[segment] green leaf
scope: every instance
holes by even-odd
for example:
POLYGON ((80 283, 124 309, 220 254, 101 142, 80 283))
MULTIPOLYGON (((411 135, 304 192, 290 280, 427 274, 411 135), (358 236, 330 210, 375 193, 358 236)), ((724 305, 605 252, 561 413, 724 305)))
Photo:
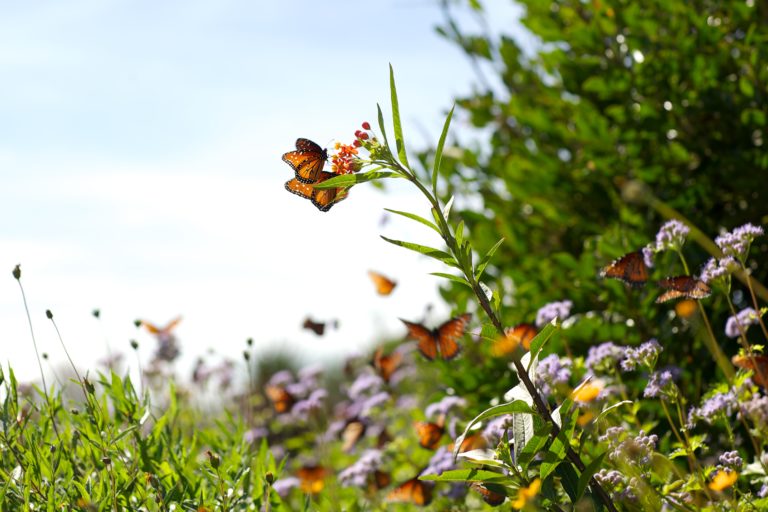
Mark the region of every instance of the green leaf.
POLYGON ((437 481, 465 481, 470 482, 474 481, 481 482, 487 482, 510 481, 509 477, 501 473, 486 470, 476 469, 461 469, 457 470, 449 470, 444 472, 440 475, 424 475, 419 477, 420 480, 437 481))
POLYGON ((390 82, 391 98, 393 122, 393 126, 398 156, 400 160, 406 167, 410 169, 410 166, 408 162, 405 148, 398 103, 397 93, 395 84, 393 68, 390 63, 390 82))
POLYGON ((612 410, 626 404, 632 404, 633 402, 628 400, 624 400, 617 403, 607 407, 601 411, 601 412, 595 420, 595 424, 596 423, 608 414, 612 410))
POLYGON ((438 260, 452 267, 459 268, 459 267, 452 255, 444 251, 418 244, 392 239, 382 236, 381 238, 391 243, 420 253, 438 260))
POLYGON ((451 197, 448 201, 443 209, 443 217, 448 220, 450 212, 454 199, 454 196, 451 196, 451 197))
POLYGON ((579 478, 577 488, 576 498, 577 500, 581 498, 587 487, 591 478, 597 471, 601 465, 606 452, 603 452, 589 463, 582 472, 579 478))
POLYGON ((318 189, 323 189, 345 187, 350 187, 356 184, 363 183, 368 181, 389 178, 401 178, 400 174, 389 171, 371 171, 364 173, 356 173, 339 175, 324 181, 318 183, 312 184, 312 187, 318 189))
POLYGON ((429 274, 431 275, 444 278, 452 281, 466 286, 472 289, 472 287, 468 281, 463 277, 446 273, 437 272, 433 272, 429 274))
POLYGON ((568 463, 558 465, 556 472, 561 479, 561 484, 573 503, 577 502, 576 501, 578 482, 578 476, 573 468, 569 463, 568 463))
POLYGON ((383 114, 380 106, 377 102, 377 109, 378 121, 381 132, 386 146, 389 147, 388 139, 387 136, 385 128, 383 114))
MULTIPOLYGON (((531 361, 533 361, 537 356, 546 343, 556 331, 559 327, 555 324, 553 319, 553 322, 548 323, 531 341, 530 347, 531 361)), ((530 364, 528 369, 530 369, 530 364)))
POLYGON ((434 163, 432 177, 432 183, 433 195, 437 197, 437 180, 445 142, 455 107, 455 104, 451 109, 446 119, 436 150, 434 158, 434 163))
POLYGON ((465 428, 464 432, 455 440, 453 455, 455 461, 462 443, 470 429, 476 424, 481 421, 488 418, 506 414, 516 413, 527 414, 534 414, 534 412, 528 404, 521 400, 517 400, 507 403, 494 406, 482 412, 470 421, 465 428))
POLYGON ((399 211, 385 208, 385 210, 395 214, 403 216, 411 219, 421 223, 429 227, 434 230, 439 234, 442 234, 438 228, 435 224, 424 218, 412 213, 399 211))
POLYGON ((475 279, 479 279, 483 273, 489 262, 491 258, 495 253, 504 241, 505 239, 503 236, 485 255, 480 261, 477 266, 475 272, 475 279))
POLYGON ((457 245, 461 248, 463 243, 464 229, 464 222, 465 221, 461 220, 458 225, 455 231, 455 238, 457 242, 457 245))

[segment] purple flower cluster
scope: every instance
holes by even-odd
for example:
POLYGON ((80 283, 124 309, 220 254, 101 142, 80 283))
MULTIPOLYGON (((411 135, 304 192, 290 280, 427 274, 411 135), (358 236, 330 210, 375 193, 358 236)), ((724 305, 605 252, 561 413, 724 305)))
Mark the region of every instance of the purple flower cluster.
POLYGON ((652 244, 647 245, 649 246, 643 247, 642 252, 644 262, 647 267, 652 268, 654 265, 653 261, 654 251, 654 245, 652 244))
POLYGON ((506 414, 508 415, 502 415, 495 418, 488 422, 484 429, 482 434, 490 446, 497 446, 506 430, 511 428, 513 419, 512 415, 506 414))
POLYGON ((748 223, 715 238, 715 242, 725 255, 736 259, 743 262, 745 257, 754 238, 763 235, 764 231, 762 227, 748 223))
POLYGON ((325 389, 320 388, 312 391, 308 397, 295 403, 291 409, 291 415, 297 419, 306 421, 311 413, 314 411, 320 410, 323 406, 323 402, 327 398, 328 394, 325 389))
POLYGON ((426 475, 439 475, 446 471, 456 468, 451 450, 448 449, 448 446, 444 445, 436 450, 425 469, 423 470, 421 474, 426 475))
POLYGON ((654 252, 658 252, 666 250, 680 251, 690 230, 685 224, 677 220, 671 220, 662 225, 656 236, 656 241, 653 247, 654 252))
POLYGON ((428 417, 433 417, 447 414, 453 407, 462 407, 466 406, 466 400, 456 396, 446 396, 438 402, 428 405, 425 410, 425 415, 428 417))
POLYGON ((631 461, 640 465, 648 465, 651 461, 652 455, 658 441, 658 436, 654 435, 645 435, 644 431, 640 430, 638 434, 630 437, 622 427, 611 427, 607 429, 605 434, 599 437, 600 442, 607 442, 609 446, 608 453, 609 459, 615 462, 622 461, 631 461))
POLYGON ((569 317, 571 309, 573 306, 573 302, 569 300, 565 300, 563 301, 557 301, 546 304, 537 311, 536 320, 536 325, 539 329, 557 317, 561 321, 569 317))
POLYGON ((749 400, 741 402, 741 414, 746 416, 752 420, 757 425, 764 425, 768 424, 768 397, 758 394, 753 394, 749 400))
POLYGON ((623 474, 616 470, 608 470, 604 468, 594 474, 595 479, 603 486, 609 488, 612 500, 619 502, 627 501, 636 502, 637 498, 632 489, 633 485, 636 485, 637 481, 634 477, 629 479, 623 474))
POLYGON ((711 425, 717 419, 723 417, 727 418, 732 415, 737 404, 737 400, 735 394, 731 391, 724 393, 717 393, 705 400, 699 408, 694 407, 689 411, 688 420, 688 425, 691 429, 698 420, 702 420, 711 425))
POLYGON ((272 487, 277 494, 282 497, 286 497, 292 488, 298 487, 300 483, 298 478, 294 477, 284 477, 286 478, 281 478, 274 482, 272 487))
POLYGON ((350 399, 355 400, 363 396, 364 395, 378 392, 381 388, 383 384, 383 380, 378 375, 371 373, 361 373, 350 386, 347 393, 350 399))
POLYGON ((535 384, 545 396, 550 396, 556 387, 563 384, 567 384, 571 376, 571 371, 572 361, 568 358, 561 358, 556 354, 552 354, 539 361, 537 368, 535 378, 535 384))
POLYGON ((632 371, 638 366, 643 366, 651 370, 655 367, 658 356, 663 349, 656 339, 651 339, 636 348, 626 347, 623 360, 621 362, 621 367, 623 371, 632 371))
POLYGON ((645 389, 644 388, 643 396, 647 398, 655 398, 661 395, 668 396, 672 396, 674 392, 674 377, 672 371, 668 369, 653 372, 650 376, 645 389))
POLYGON ((728 468, 736 471, 740 470, 743 464, 743 461, 738 452, 739 451, 731 451, 725 452, 719 457, 719 462, 724 468, 728 468))
POLYGON ((362 487, 366 486, 369 476, 373 474, 382 464, 382 451, 375 449, 369 449, 364 452, 356 462, 339 473, 338 478, 342 486, 351 487, 362 487))
POLYGON ((725 335, 732 338, 740 337, 742 331, 746 332, 749 325, 756 324, 758 323, 758 313, 752 308, 745 308, 736 315, 730 316, 727 321, 725 327, 725 335))
POLYGON ((729 276, 739 268, 739 264, 733 257, 727 256, 719 260, 712 258, 709 259, 702 269, 700 276, 700 279, 706 283, 710 284, 725 280, 729 276))
POLYGON ((612 341, 608 341, 596 346, 590 347, 585 363, 586 367, 594 373, 600 373, 601 370, 606 372, 616 365, 614 364, 624 358, 626 347, 615 345, 612 341))

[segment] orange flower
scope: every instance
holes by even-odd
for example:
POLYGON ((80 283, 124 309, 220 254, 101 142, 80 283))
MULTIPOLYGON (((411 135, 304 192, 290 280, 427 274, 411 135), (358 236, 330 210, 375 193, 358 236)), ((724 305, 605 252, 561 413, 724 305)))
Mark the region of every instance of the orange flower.
POLYGON ((728 469, 723 470, 718 470, 715 474, 712 480, 708 485, 711 490, 718 491, 722 491, 732 486, 738 478, 738 472, 728 469))
POLYGON ((571 395, 574 401, 586 403, 594 400, 604 388, 604 382, 598 379, 595 379, 584 382, 575 389, 571 395))
POLYGON ((512 507, 517 510, 524 508, 526 504, 536 496, 539 492, 541 487, 541 482, 540 477, 532 481, 528 487, 520 487, 516 500, 512 502, 512 507))
POLYGON ((357 148, 353 145, 344 144, 337 142, 335 145, 336 153, 331 157, 332 171, 337 174, 348 174, 356 172, 360 170, 361 166, 360 162, 357 156, 358 152, 357 148))

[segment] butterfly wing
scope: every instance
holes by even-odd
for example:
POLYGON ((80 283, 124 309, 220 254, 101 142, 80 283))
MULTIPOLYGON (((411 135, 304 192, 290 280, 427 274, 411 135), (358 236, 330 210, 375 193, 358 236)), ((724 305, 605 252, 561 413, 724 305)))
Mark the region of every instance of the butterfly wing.
POLYGON ((708 284, 698 279, 688 276, 676 276, 665 278, 659 281, 658 285, 666 290, 665 292, 656 299, 657 303, 665 302, 676 298, 685 297, 696 300, 708 297, 711 293, 711 289, 708 284))
POLYGON ((297 472, 300 483, 300 487, 303 492, 307 494, 318 494, 324 487, 324 481, 327 471, 324 466, 314 465, 301 467, 297 472))
POLYGON ((417 323, 414 323, 401 319, 408 329, 408 336, 417 341, 417 347, 423 356, 429 360, 434 360, 438 354, 437 350, 438 342, 436 334, 422 325, 417 323))
POLYGON ((459 449, 459 453, 461 453, 477 449, 482 449, 487 447, 487 442, 485 438, 480 431, 466 437, 462 442, 459 449))
POLYGON ((511 353, 517 346, 521 345, 529 351, 531 342, 538 332, 535 326, 529 323, 521 323, 513 327, 506 329, 504 336, 495 341, 491 349, 491 353, 495 356, 502 356, 511 353))
POLYGON ((741 368, 752 370, 753 374, 752 378, 754 382, 765 389, 768 388, 768 356, 760 354, 753 354, 752 356, 738 355, 733 356, 732 360, 733 364, 741 368))
POLYGON ((372 486, 374 490, 379 490, 384 488, 391 484, 391 474, 377 470, 374 470, 372 477, 372 486))
MULTIPOLYGON (((342 187, 336 187, 338 188, 318 189, 313 189, 311 200, 312 202, 320 211, 325 212, 329 211, 333 205, 341 201, 347 197, 348 193, 346 189, 342 187)), ((317 178, 317 183, 320 183, 338 175, 333 173, 323 172, 319 172, 317 178)))
POLYGON ((451 319, 438 327, 437 332, 437 343, 439 347, 441 357, 447 361, 457 356, 460 350, 457 340, 464 334, 466 326, 472 315, 467 313, 451 319))
POLYGON ((343 442, 342 450, 346 452, 350 451, 357 443, 361 437, 365 434, 366 426, 360 419, 356 418, 348 421, 343 430, 341 435, 343 442))
POLYGON ((432 499, 432 487, 427 482, 419 480, 417 476, 394 488, 387 496, 387 501, 392 502, 403 502, 421 506, 428 505, 432 499))
POLYGON ((388 356, 383 355, 383 351, 380 347, 374 354, 373 363, 374 368, 385 382, 389 382, 390 378, 400 365, 402 358, 402 354, 395 352, 388 356))
POLYGON ((281 159, 287 163, 294 169, 296 178, 299 182, 306 183, 312 183, 316 182, 320 173, 321 173, 328 156, 327 151, 308 139, 300 138, 296 142, 296 150, 285 153, 281 159))
POLYGON ((313 187, 309 184, 303 183, 296 178, 293 178, 285 183, 285 187, 288 191, 305 199, 312 200, 312 195, 314 191, 313 187))
POLYGON ((435 450, 438 446, 439 442, 443 435, 445 430, 443 426, 435 423, 427 422, 417 422, 414 424, 419 438, 419 444, 424 448, 431 450, 435 450))
POLYGON ((396 282, 381 274, 377 272, 373 271, 368 271, 369 276, 373 282, 377 293, 383 296, 387 296, 391 294, 396 285, 396 282))
POLYGON ((503 486, 496 484, 486 484, 484 485, 478 482, 472 482, 470 485, 471 488, 482 496, 483 500, 491 506, 499 506, 505 501, 506 497, 503 486), (492 490, 488 487, 493 487, 493 490, 492 490))
POLYGON ((644 286, 648 279, 648 268, 645 263, 642 250, 638 250, 627 254, 616 260, 602 269, 600 273, 601 277, 607 277, 619 279, 634 287, 644 286))
POLYGON ((316 322, 310 319, 311 318, 306 318, 302 326, 305 329, 313 331, 316 335, 321 336, 323 335, 325 330, 326 324, 321 322, 316 322))
POLYGON ((278 414, 285 413, 291 409, 295 402, 295 398, 281 386, 266 386, 265 391, 268 397, 272 403, 275 410, 278 414))

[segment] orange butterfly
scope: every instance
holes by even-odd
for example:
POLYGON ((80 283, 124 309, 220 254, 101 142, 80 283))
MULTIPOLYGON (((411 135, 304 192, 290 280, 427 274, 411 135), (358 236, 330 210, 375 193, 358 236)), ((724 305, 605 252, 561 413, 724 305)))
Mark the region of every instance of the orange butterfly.
MULTIPOLYGON (((325 212, 329 211, 333 205, 341 201, 347 197, 348 193, 346 189, 341 187, 326 189, 315 189, 312 184, 304 183, 297 178, 293 178, 285 183, 286 190, 305 199, 309 199, 320 211, 325 212)), ((317 180, 312 183, 320 183, 338 175, 325 172, 320 172, 317 180)))
POLYGON ((471 314, 466 313, 445 322, 438 327, 431 330, 418 323, 414 323, 401 319, 408 329, 409 336, 419 342, 417 346, 422 355, 429 360, 434 360, 439 354, 444 360, 449 360, 458 355, 460 348, 456 341, 459 338, 464 334, 465 328, 471 317, 471 314))
POLYGON ((709 285, 702 281, 689 276, 678 276, 674 277, 668 277, 663 279, 658 282, 659 286, 668 290, 656 299, 656 303, 661 303, 670 300, 682 297, 686 297, 692 299, 700 299, 708 297, 711 293, 711 289, 709 285))
POLYGON ((416 428, 419 439, 419 443, 422 447, 430 450, 434 450, 438 447, 440 440, 445 432, 444 423, 444 417, 441 416, 437 423, 425 422, 415 422, 414 427, 416 428))
POLYGON ((387 496, 387 501, 392 502, 403 502, 421 506, 428 505, 432 500, 432 484, 419 480, 418 476, 406 481, 391 491, 387 496))
POLYGON ((736 355, 732 357, 732 363, 736 366, 753 371, 753 375, 752 378, 754 382, 765 389, 768 389, 768 356, 760 354, 752 354, 751 356, 741 355, 736 355))
POLYGON ((398 352, 394 352, 388 356, 384 356, 382 348, 378 348, 374 354, 373 359, 371 363, 381 378, 386 382, 388 382, 393 373, 398 369, 402 360, 402 354, 398 352))
POLYGON ((494 507, 502 504, 506 500, 506 495, 504 492, 504 487, 498 484, 483 484, 479 482, 472 482, 470 485, 471 488, 480 494, 485 502, 494 507), (491 486, 494 490, 489 489, 491 486))
POLYGON ((376 290, 379 295, 386 296, 390 295, 395 287, 397 283, 391 279, 377 272, 369 270, 368 274, 375 286, 376 290))
POLYGON ((318 181, 321 172, 328 157, 327 150, 322 148, 317 144, 310 140, 303 138, 298 138, 295 144, 296 150, 287 152, 282 156, 282 160, 290 165, 295 171, 296 180, 301 183, 314 183, 318 181))
POLYGON ((325 467, 318 465, 310 465, 301 467, 297 472, 297 475, 299 479, 302 492, 309 494, 318 494, 324 487, 324 480, 328 472, 325 467))
POLYGON ((375 470, 370 478, 369 487, 369 491, 375 492, 384 488, 391 484, 391 474, 377 470, 375 470))
MULTIPOLYGON (((458 453, 461 453, 477 449, 482 449, 487 447, 487 441, 480 431, 475 433, 464 438, 460 446, 458 453)), ((451 446, 451 451, 453 450, 453 446, 451 446)))
POLYGON ((265 389, 266 394, 272 403, 275 410, 278 414, 281 414, 290 411, 290 410, 296 401, 295 397, 282 387, 280 386, 268 385, 265 389))
POLYGON ((494 356, 501 356, 506 355, 514 351, 517 346, 522 345, 524 349, 529 350, 532 339, 536 336, 538 332, 535 326, 529 323, 521 323, 513 327, 505 330, 505 336, 496 340, 490 350, 494 356))
POLYGON ((649 271, 647 266, 646 266, 642 250, 638 250, 627 254, 609 264, 600 271, 600 276, 620 279, 631 286, 636 287, 642 286, 647 282, 649 271))
POLYGON ((141 320, 140 324, 144 326, 150 333, 155 335, 159 338, 167 338, 171 336, 171 332, 178 324, 181 320, 181 316, 179 316, 174 319, 170 321, 167 325, 161 328, 156 326, 148 321, 141 320))

